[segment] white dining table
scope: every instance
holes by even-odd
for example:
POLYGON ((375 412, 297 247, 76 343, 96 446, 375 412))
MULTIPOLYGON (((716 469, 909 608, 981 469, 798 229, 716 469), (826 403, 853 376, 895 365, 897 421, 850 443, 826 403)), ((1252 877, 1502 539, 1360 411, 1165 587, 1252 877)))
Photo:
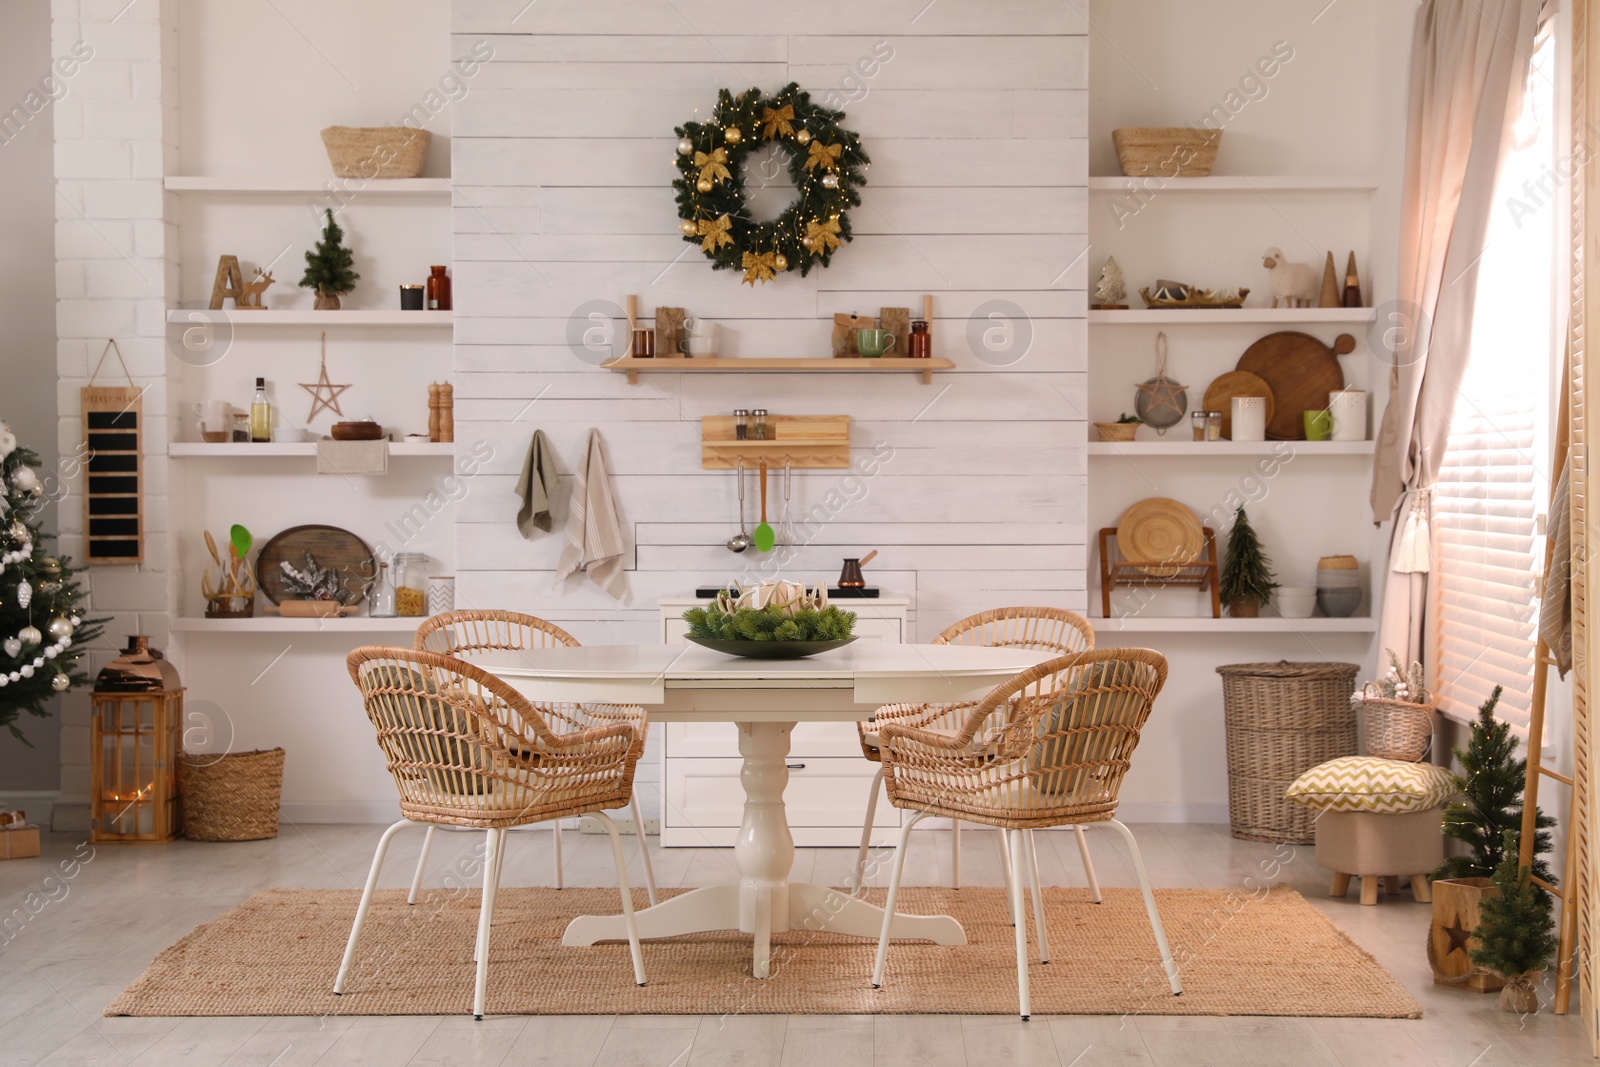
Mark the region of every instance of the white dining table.
MULTIPOLYGON (((1051 657, 1048 653, 1023 649, 858 643, 804 659, 762 660, 736 658, 695 645, 592 645, 478 655, 474 661, 535 701, 611 702, 643 705, 652 722, 725 722, 737 730, 745 798, 741 827, 733 850, 740 877, 738 883, 697 888, 636 913, 640 938, 660 938, 705 931, 736 930, 753 935, 753 976, 770 976, 772 934, 797 929, 878 938, 884 911, 835 888, 789 881, 795 849, 784 804, 791 733, 798 722, 862 721, 886 703, 977 700, 1006 679, 1051 657)), ((964 945, 964 931, 953 917, 894 915, 890 936, 964 945)), ((563 945, 580 946, 627 938, 622 915, 576 917, 564 931, 563 945)))

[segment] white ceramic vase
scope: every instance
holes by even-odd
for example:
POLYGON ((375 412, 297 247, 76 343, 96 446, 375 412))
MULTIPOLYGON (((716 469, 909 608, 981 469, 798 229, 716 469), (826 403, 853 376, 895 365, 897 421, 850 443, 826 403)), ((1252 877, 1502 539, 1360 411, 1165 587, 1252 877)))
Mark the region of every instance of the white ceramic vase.
POLYGON ((1231 440, 1238 442, 1260 442, 1265 440, 1266 418, 1266 400, 1262 397, 1247 397, 1237 396, 1232 399, 1231 426, 1231 440))
POLYGON ((1367 437, 1367 395, 1365 390, 1349 389, 1329 393, 1329 407, 1332 423, 1331 437, 1332 441, 1349 442, 1365 441, 1367 437))

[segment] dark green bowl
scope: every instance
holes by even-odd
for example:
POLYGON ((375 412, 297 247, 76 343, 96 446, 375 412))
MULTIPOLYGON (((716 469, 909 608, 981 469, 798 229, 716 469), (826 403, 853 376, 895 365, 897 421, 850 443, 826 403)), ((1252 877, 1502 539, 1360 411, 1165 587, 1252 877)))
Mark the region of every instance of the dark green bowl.
POLYGON ((688 641, 728 655, 743 658, 779 660, 804 658, 844 646, 854 641, 855 637, 833 640, 811 641, 770 641, 736 640, 703 638, 686 635, 688 641))

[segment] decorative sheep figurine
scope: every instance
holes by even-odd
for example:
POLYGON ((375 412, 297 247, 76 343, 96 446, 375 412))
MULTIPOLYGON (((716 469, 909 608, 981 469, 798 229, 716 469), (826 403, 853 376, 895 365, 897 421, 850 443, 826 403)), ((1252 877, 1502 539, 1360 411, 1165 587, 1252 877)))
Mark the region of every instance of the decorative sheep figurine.
POLYGON ((1310 307, 1316 304, 1319 287, 1318 273, 1316 267, 1310 264, 1288 262, 1279 248, 1273 246, 1264 253, 1263 266, 1271 272, 1272 307, 1278 308, 1281 300, 1283 307, 1310 307))

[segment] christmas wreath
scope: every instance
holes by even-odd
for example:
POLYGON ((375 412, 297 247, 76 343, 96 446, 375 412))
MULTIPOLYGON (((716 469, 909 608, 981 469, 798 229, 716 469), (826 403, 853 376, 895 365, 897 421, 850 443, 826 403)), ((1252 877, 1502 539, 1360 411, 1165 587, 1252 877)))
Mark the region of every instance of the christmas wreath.
POLYGON ((852 238, 847 211, 862 202, 856 188, 865 183, 865 170, 870 164, 857 135, 838 126, 845 113, 812 103, 808 94, 792 82, 769 98, 754 87, 735 97, 723 89, 710 122, 690 122, 678 127, 676 196, 684 240, 698 244, 715 269, 742 269, 745 284, 770 281, 779 273, 797 268, 803 276, 815 265, 827 266, 835 249, 852 238), (748 153, 771 141, 788 154, 788 171, 798 190, 798 198, 774 221, 758 222, 748 213, 742 164, 748 153))

